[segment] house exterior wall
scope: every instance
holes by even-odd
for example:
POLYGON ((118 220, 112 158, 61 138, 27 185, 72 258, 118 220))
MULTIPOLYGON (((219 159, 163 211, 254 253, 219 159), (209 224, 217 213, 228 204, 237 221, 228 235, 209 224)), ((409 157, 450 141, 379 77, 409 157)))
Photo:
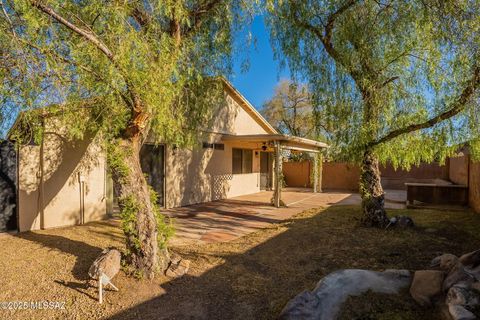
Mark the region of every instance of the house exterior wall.
POLYGON ((215 109, 209 123, 201 133, 203 142, 224 144, 224 150, 219 150, 204 148, 200 144, 192 148, 182 148, 174 149, 171 145, 166 145, 165 164, 165 207, 170 208, 228 198, 260 191, 260 157, 261 143, 221 142, 222 134, 240 135, 269 133, 243 108, 240 100, 231 94, 226 94, 225 103, 215 109), (232 174, 232 148, 252 149, 252 173, 238 174, 232 174))
POLYGON ((200 146, 192 149, 174 149, 170 146, 166 146, 166 207, 171 208, 233 197, 246 194, 254 193, 260 191, 260 158, 259 153, 260 149, 256 144, 240 143, 224 143, 224 150, 205 149, 200 146), (232 174, 232 148, 248 149, 252 149, 252 173, 238 174, 232 174))
MULTIPOLYGON (((62 129, 52 119, 46 122, 49 133, 45 135, 43 146, 29 145, 21 146, 19 152, 19 230, 22 231, 73 225, 105 218, 113 211, 112 200, 112 180, 107 176, 106 157, 100 146, 99 139, 85 139, 81 141, 68 142, 61 135, 62 129)), ((240 98, 230 93, 226 95, 225 103, 214 110, 210 122, 199 133, 205 142, 224 143, 224 150, 204 149, 201 144, 195 148, 187 149, 174 148, 168 144, 165 148, 165 207, 176 207, 237 196, 260 191, 260 143, 221 142, 222 134, 242 135, 272 133, 267 127, 252 116, 252 111, 243 106, 240 98), (252 173, 232 174, 232 148, 252 149, 252 173)))
POLYGON ((60 134, 45 134, 43 146, 27 145, 19 147, 19 231, 23 231, 72 225, 107 218, 107 201, 108 195, 105 158, 97 141, 92 139, 68 142, 60 134))

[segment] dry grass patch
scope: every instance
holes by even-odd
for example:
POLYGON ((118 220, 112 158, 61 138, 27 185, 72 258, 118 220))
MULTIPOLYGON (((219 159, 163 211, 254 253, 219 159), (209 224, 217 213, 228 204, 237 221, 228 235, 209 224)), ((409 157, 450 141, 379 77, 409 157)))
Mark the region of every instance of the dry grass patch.
MULTIPOLYGON (((338 206, 325 209, 308 210, 283 223, 274 225, 230 242, 201 245, 178 246, 171 249, 192 261, 190 273, 174 281, 161 276, 152 282, 134 280, 122 274, 113 280, 121 292, 107 292, 105 305, 95 303, 96 289, 86 284, 88 267, 102 248, 110 246, 123 247, 121 230, 116 225, 104 222, 69 228, 27 233, 16 236, 0 237, 0 283, 0 301, 22 300, 58 300, 67 302, 67 311, 18 311, 14 313, 0 311, 0 319, 5 315, 13 319, 55 318, 166 319, 248 319, 271 319, 276 317, 288 300, 305 289, 312 289, 320 278, 335 270, 343 268, 357 268, 379 270, 390 268, 419 269, 425 268, 433 257, 444 252, 458 254, 480 248, 480 216, 469 212, 452 212, 425 210, 389 210, 392 215, 409 214, 417 223, 417 227, 409 230, 376 230, 358 226, 359 207, 338 206)), ((396 319, 423 319, 425 313, 407 300, 408 294, 398 298, 393 297, 381 298, 382 303, 376 303, 374 298, 358 298, 347 303, 359 312, 345 315, 363 319, 383 319, 394 314, 396 319)))

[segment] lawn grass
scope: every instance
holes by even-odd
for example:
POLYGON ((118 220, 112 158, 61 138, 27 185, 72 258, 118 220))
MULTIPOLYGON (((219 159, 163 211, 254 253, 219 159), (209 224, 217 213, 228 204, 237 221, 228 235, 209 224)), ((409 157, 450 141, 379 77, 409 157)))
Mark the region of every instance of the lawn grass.
MULTIPOLYGON (((0 318, 21 319, 45 318, 166 319, 275 319, 289 299, 305 289, 311 290, 322 277, 338 269, 353 268, 380 270, 393 268, 414 270, 426 268, 433 257, 445 252, 460 254, 480 248, 480 215, 467 211, 407 210, 389 210, 390 215, 409 215, 416 221, 416 228, 406 230, 396 229, 386 230, 370 229, 359 226, 360 208, 351 206, 335 206, 330 208, 308 210, 287 221, 266 228, 230 242, 201 245, 175 246, 170 249, 191 260, 191 269, 186 276, 173 280, 161 276, 152 281, 139 281, 120 274, 113 280, 121 292, 106 292, 106 303, 99 305, 95 302, 96 289, 86 284, 88 266, 102 248, 109 246, 121 247, 123 238, 117 225, 103 222, 68 228, 25 233, 18 236, 0 237, 0 288, 0 301, 23 300, 63 300, 67 302, 67 311, 28 311, 7 312, 0 310, 0 318)), ((371 294, 348 300, 343 317, 347 319, 432 319, 434 312, 417 307, 406 292, 398 296, 387 296, 371 294)))

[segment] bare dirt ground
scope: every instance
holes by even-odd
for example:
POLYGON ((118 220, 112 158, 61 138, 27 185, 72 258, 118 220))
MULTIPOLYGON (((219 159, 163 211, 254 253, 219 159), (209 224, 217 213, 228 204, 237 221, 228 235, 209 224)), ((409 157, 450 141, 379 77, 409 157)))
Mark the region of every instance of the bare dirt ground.
MULTIPOLYGON (((339 206, 325 209, 308 210, 290 219, 229 242, 197 245, 173 246, 171 250, 193 261, 188 275, 173 281, 161 275, 153 281, 135 280, 121 273, 112 281, 120 288, 120 292, 107 291, 103 306, 96 303, 96 288, 87 282, 87 272, 91 263, 103 248, 111 246, 123 248, 122 233, 115 223, 101 222, 75 227, 24 233, 13 236, 0 236, 0 301, 65 301, 65 310, 0 310, 0 319, 263 319, 274 319, 288 300, 305 289, 312 289, 320 278, 339 268, 359 268, 381 270, 389 268, 422 269, 437 255, 444 252, 459 254, 480 248, 480 216, 470 212, 455 212, 424 210, 389 210, 390 214, 408 214, 415 219, 418 227, 408 230, 380 230, 363 228, 358 225, 359 207, 339 206)), ((348 300, 343 317, 349 319, 435 319, 435 312, 417 307, 405 292, 402 296, 387 296, 369 295, 348 300)))

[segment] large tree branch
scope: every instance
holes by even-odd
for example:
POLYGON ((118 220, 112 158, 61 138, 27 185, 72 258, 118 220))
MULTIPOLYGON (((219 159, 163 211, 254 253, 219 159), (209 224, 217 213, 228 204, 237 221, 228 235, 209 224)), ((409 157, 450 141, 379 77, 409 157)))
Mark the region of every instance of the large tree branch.
POLYGON ((80 35, 94 45, 108 57, 112 62, 115 62, 115 58, 114 55, 106 45, 91 32, 87 30, 81 28, 72 23, 60 15, 55 11, 51 8, 44 4, 39 1, 32 0, 31 4, 38 9, 54 19, 71 30, 80 35))
POLYGON ((327 22, 325 28, 325 34, 322 41, 328 53, 333 56, 333 55, 338 56, 339 54, 334 48, 331 40, 333 31, 335 24, 335 22, 339 16, 340 16, 350 8, 354 6, 359 0, 349 0, 343 5, 339 8, 327 18, 327 22))
POLYGON ((94 34, 90 31, 79 27, 62 16, 48 6, 40 2, 40 0, 31 0, 31 5, 38 9, 75 33, 83 37, 92 44, 108 58, 124 79, 131 101, 126 100, 124 94, 122 97, 131 109, 131 120, 125 131, 125 135, 128 137, 136 137, 142 134, 146 126, 149 115, 144 112, 142 99, 136 91, 134 86, 129 78, 127 73, 118 62, 113 52, 94 34))
MULTIPOLYGON (((360 72, 352 68, 347 60, 343 57, 341 53, 337 51, 333 44, 332 39, 333 31, 335 27, 335 23, 337 19, 349 9, 359 2, 359 0, 349 0, 328 16, 325 25, 317 26, 311 24, 305 21, 300 20, 293 10, 291 12, 291 17, 298 26, 310 32, 320 40, 327 53, 338 63, 347 70, 357 83, 360 78, 360 72)), ((295 0, 291 0, 290 3, 294 7, 295 0)))
POLYGON ((209 13, 224 1, 225 0, 210 0, 203 4, 198 7, 190 13, 191 19, 192 17, 193 22, 192 26, 186 30, 187 33, 196 30, 198 30, 205 20, 209 13))
POLYGON ((412 124, 402 128, 394 130, 377 140, 369 143, 367 146, 372 147, 389 141, 401 135, 412 132, 432 127, 437 124, 458 114, 464 110, 471 97, 473 96, 475 92, 480 86, 480 66, 476 66, 474 70, 473 75, 462 92, 452 104, 450 108, 446 111, 433 117, 426 121, 420 123, 412 124))

